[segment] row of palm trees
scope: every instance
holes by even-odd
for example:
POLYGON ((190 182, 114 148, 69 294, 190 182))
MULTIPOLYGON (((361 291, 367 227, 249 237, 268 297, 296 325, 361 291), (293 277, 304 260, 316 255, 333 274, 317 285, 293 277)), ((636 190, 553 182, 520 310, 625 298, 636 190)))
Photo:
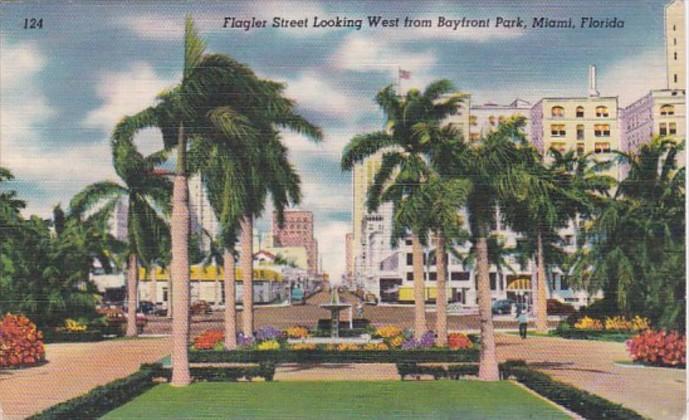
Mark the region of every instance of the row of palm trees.
POLYGON ((419 339, 427 330, 424 303, 423 247, 434 242, 437 265, 437 312, 435 328, 440 345, 447 343, 447 255, 469 239, 476 267, 481 340, 479 378, 486 380, 498 380, 498 371, 492 320, 489 265, 501 263, 489 257, 498 254, 491 232, 497 209, 506 223, 532 243, 531 252, 537 267, 536 325, 538 331, 546 332, 547 325, 545 268, 558 237, 557 230, 564 227, 576 217, 587 217, 592 212, 599 194, 606 194, 614 179, 600 174, 605 165, 571 153, 563 154, 553 151, 553 158, 546 160, 527 140, 523 132, 525 119, 521 117, 510 118, 478 141, 468 143, 457 128, 446 121, 465 99, 448 80, 439 80, 428 85, 423 91, 411 89, 404 95, 399 95, 391 84, 377 94, 376 101, 386 116, 386 129, 354 137, 344 150, 341 162, 342 170, 350 170, 358 163, 374 155, 382 155, 381 164, 368 191, 367 206, 370 212, 376 211, 382 202, 391 202, 393 207, 393 224, 392 247, 402 238, 411 238, 415 305, 415 336, 419 339), (468 221, 462 220, 461 209, 467 213, 468 221))
POLYGON ((111 142, 114 166, 123 184, 99 183, 89 186, 71 202, 72 212, 83 212, 126 195, 129 203, 129 259, 127 280, 129 304, 128 336, 136 334, 134 327, 137 287, 137 262, 141 260, 152 273, 156 258, 164 254, 166 245, 171 247, 172 325, 172 385, 181 387, 190 383, 188 356, 189 334, 189 263, 190 223, 188 177, 193 173, 199 174, 208 193, 209 201, 221 227, 218 242, 223 256, 215 261, 222 261, 225 287, 225 345, 229 350, 236 347, 235 271, 236 243, 240 243, 239 262, 243 285, 242 331, 246 335, 253 335, 253 221, 263 213, 269 195, 280 224, 284 218, 284 208, 301 200, 300 179, 288 157, 288 150, 281 141, 279 129, 290 129, 316 142, 322 140, 322 131, 295 112, 295 103, 284 96, 285 85, 259 78, 247 67, 224 55, 206 53, 206 47, 188 15, 185 26, 183 76, 179 84, 159 95, 156 103, 136 114, 123 118, 114 129, 111 142), (161 130, 164 150, 144 158, 136 149, 134 138, 139 131, 151 127, 161 130), (166 159, 170 151, 175 162, 174 182, 158 175, 154 168, 166 159))

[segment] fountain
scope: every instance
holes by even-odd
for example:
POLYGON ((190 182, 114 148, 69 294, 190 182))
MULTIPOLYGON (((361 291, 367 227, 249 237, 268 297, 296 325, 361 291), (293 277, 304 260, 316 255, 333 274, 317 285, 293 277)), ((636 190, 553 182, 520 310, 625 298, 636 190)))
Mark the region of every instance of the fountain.
POLYGON ((352 307, 352 305, 347 303, 341 303, 340 301, 338 292, 336 287, 332 287, 331 299, 329 303, 320 304, 320 307, 331 311, 331 339, 339 339, 339 314, 341 310, 347 309, 352 307))

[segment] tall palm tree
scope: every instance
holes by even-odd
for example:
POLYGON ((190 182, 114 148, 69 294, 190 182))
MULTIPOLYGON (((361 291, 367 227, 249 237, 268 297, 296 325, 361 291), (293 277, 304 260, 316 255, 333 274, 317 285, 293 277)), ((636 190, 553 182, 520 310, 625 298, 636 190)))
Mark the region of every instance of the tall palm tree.
POLYGON ((136 320, 137 298, 138 260, 142 261, 149 267, 159 251, 161 237, 167 230, 165 215, 169 213, 169 201, 171 186, 168 180, 154 175, 152 170, 165 159, 165 153, 155 153, 147 157, 142 156, 132 144, 119 142, 113 140, 113 162, 122 183, 103 181, 89 185, 74 196, 70 202, 70 213, 77 217, 98 207, 101 213, 111 217, 118 202, 125 198, 128 203, 128 269, 127 276, 128 312, 126 336, 137 336, 136 320))
MULTIPOLYGON (((354 165, 382 151, 383 153, 381 166, 375 176, 373 184, 368 191, 367 207, 370 212, 376 211, 381 202, 392 202, 395 214, 400 215, 406 212, 405 207, 412 206, 423 201, 420 196, 414 197, 415 193, 430 175, 430 168, 425 158, 429 153, 441 128, 444 119, 455 112, 458 105, 464 100, 465 95, 453 93, 456 89, 449 80, 440 80, 429 84, 423 92, 411 88, 404 97, 397 94, 391 84, 376 94, 376 102, 384 112, 386 119, 386 130, 369 133, 355 136, 344 149, 341 164, 343 170, 352 170, 354 165)), ((423 268, 423 246, 420 236, 424 228, 410 217, 406 225, 398 223, 391 240, 394 247, 400 236, 411 236, 413 258, 415 311, 414 337, 419 338, 426 332, 424 273, 423 268)), ((411 214, 419 214, 413 210, 411 214)))
POLYGON ((471 185, 466 207, 472 243, 475 248, 476 258, 480 326, 481 336, 479 378, 483 380, 499 380, 492 315, 489 270, 489 257, 488 240, 496 215, 496 208, 510 198, 506 192, 526 173, 523 148, 527 143, 523 132, 524 118, 515 117, 500 124, 495 131, 490 133, 478 142, 470 143, 461 138, 448 138, 433 149, 432 162, 440 174, 447 177, 467 180, 471 185))

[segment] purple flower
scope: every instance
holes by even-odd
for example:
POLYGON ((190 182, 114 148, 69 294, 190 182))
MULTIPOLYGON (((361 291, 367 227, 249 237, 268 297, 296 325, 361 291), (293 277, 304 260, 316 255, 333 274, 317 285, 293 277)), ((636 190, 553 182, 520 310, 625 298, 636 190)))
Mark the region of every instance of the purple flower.
POLYGON ((254 342, 254 338, 251 336, 246 336, 241 332, 240 331, 237 335, 237 345, 240 347, 247 347, 251 346, 254 342))
POLYGON ((267 326, 258 329, 255 333, 256 340, 260 342, 271 340, 276 340, 282 338, 283 332, 271 326, 267 326))
POLYGON ((403 350, 428 349, 433 347, 435 343, 435 335, 432 331, 428 331, 418 340, 412 337, 408 338, 403 342, 401 346, 403 350))
POLYGON ((416 339, 412 338, 405 339, 401 346, 402 350, 413 350, 418 348, 419 344, 419 343, 416 339))

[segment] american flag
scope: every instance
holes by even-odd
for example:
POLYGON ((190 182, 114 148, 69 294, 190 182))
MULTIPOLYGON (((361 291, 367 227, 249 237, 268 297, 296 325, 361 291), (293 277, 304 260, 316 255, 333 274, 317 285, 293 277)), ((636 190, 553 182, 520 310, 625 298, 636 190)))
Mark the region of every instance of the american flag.
POLYGON ((405 70, 399 69, 399 75, 398 73, 399 79, 402 79, 409 80, 411 76, 411 72, 405 70))

